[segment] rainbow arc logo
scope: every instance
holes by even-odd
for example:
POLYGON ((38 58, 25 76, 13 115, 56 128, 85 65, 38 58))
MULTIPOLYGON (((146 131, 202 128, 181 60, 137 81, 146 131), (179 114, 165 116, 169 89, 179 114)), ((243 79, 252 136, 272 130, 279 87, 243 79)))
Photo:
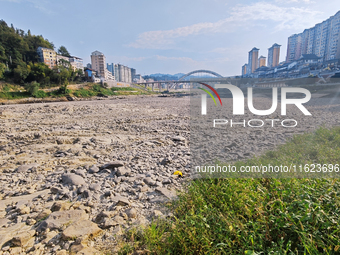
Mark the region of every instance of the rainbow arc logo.
MULTIPOLYGON (((207 84, 200 82, 199 83, 205 86, 211 90, 216 95, 220 102, 221 106, 222 106, 222 102, 220 97, 216 90, 211 86, 207 84)), ((215 99, 211 92, 206 89, 202 88, 198 88, 200 89, 207 93, 213 100, 216 106, 217 106, 216 100, 215 99)))

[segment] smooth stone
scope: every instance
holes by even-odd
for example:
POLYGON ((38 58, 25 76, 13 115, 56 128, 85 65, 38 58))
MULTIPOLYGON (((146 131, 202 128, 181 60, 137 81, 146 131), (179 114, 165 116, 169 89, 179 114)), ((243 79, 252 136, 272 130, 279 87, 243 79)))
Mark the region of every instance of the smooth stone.
POLYGON ((101 232, 101 229, 96 224, 89 220, 81 220, 73 223, 64 230, 62 234, 62 239, 65 240, 73 240, 80 237, 86 236, 90 237, 94 237, 95 236, 101 232))
POLYGON ((63 184, 73 185, 77 185, 76 186, 85 184, 85 182, 84 178, 76 174, 70 173, 72 174, 66 174, 62 175, 62 180, 63 184))
POLYGON ((59 229, 64 225, 80 220, 89 218, 88 217, 88 215, 82 210, 72 210, 70 211, 56 211, 49 215, 47 219, 45 220, 38 226, 37 231, 45 231, 48 227, 50 230, 59 229))
POLYGON ((124 163, 121 161, 112 161, 110 162, 109 162, 105 164, 101 167, 102 169, 107 168, 111 168, 109 169, 116 168, 124 166, 124 163))

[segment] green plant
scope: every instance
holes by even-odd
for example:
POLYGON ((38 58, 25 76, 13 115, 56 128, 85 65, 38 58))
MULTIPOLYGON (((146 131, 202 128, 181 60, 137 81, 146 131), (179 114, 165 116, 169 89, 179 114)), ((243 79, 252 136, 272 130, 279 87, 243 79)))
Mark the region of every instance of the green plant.
POLYGON ((83 88, 82 88, 78 90, 73 92, 73 94, 77 97, 82 97, 84 98, 94 96, 95 94, 94 92, 83 88))
POLYGON ((70 93, 70 91, 71 90, 67 89, 67 85, 64 85, 60 86, 60 87, 58 91, 58 95, 59 94, 65 95, 70 93))
POLYGON ((112 87, 111 90, 114 91, 134 91, 138 90, 138 89, 131 87, 112 87))
MULTIPOLYGON (((152 254, 339 254, 340 250, 340 180, 332 178, 317 178, 309 179, 287 178, 222 178, 218 179, 201 179, 192 181, 185 192, 181 193, 177 200, 173 201, 170 207, 174 215, 174 219, 156 220, 140 234, 128 232, 126 236, 128 243, 134 242, 133 246, 135 250, 145 248, 150 250, 152 254), (130 240, 133 233, 134 239, 130 240)), ((340 127, 329 130, 323 127, 312 133, 296 136, 289 142, 273 151, 246 161, 239 161, 234 165, 243 166, 251 164, 255 165, 260 163, 276 165, 294 162, 298 164, 309 163, 315 163, 340 164, 340 127)))
POLYGON ((95 84, 94 86, 93 84, 92 90, 96 92, 101 92, 102 88, 99 84, 95 84))
POLYGON ((30 83, 27 83, 25 86, 26 91, 31 95, 33 96, 38 92, 40 85, 40 84, 34 81, 30 83))
POLYGON ((10 90, 10 86, 7 84, 5 84, 2 89, 3 92, 9 92, 10 90))
POLYGON ((38 90, 34 95, 34 97, 39 98, 44 98, 48 96, 43 90, 38 90))

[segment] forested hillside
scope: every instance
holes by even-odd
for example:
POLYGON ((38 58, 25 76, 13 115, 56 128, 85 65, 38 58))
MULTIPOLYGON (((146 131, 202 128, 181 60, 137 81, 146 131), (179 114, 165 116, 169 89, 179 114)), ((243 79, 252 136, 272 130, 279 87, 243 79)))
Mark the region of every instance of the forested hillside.
MULTIPOLYGON (((37 48, 41 46, 47 48, 54 49, 54 44, 40 35, 32 35, 29 29, 26 34, 26 32, 13 26, 14 25, 8 26, 6 22, 0 19, 0 80, 3 80, 23 85, 33 82, 38 82, 40 87, 44 87, 56 84, 63 85, 68 84, 68 82, 82 79, 82 69, 74 72, 70 65, 61 65, 52 70, 45 64, 39 62, 39 58, 37 52, 37 48)), ((66 49, 63 45, 60 48, 66 49)))

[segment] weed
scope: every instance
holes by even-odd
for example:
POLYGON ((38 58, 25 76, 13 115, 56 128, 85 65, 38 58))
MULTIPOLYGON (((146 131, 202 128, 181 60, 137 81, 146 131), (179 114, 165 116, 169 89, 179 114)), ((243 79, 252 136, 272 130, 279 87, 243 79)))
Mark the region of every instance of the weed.
MULTIPOLYGON (((340 244, 340 225, 339 221, 340 213, 340 179, 322 178, 306 179, 290 178, 282 179, 266 178, 221 178, 219 179, 199 179, 191 182, 186 192, 181 193, 176 201, 172 201, 172 210, 176 220, 155 221, 143 231, 126 234, 127 244, 134 242, 133 246, 126 245, 122 250, 122 254, 129 254, 131 250, 146 249, 150 250, 152 254, 299 254, 337 254, 340 244)), ((327 129, 321 128, 313 133, 296 136, 289 142, 276 150, 243 162, 235 162, 237 166, 252 164, 287 164, 291 162, 300 163, 315 163, 340 164, 340 128, 327 129)))

